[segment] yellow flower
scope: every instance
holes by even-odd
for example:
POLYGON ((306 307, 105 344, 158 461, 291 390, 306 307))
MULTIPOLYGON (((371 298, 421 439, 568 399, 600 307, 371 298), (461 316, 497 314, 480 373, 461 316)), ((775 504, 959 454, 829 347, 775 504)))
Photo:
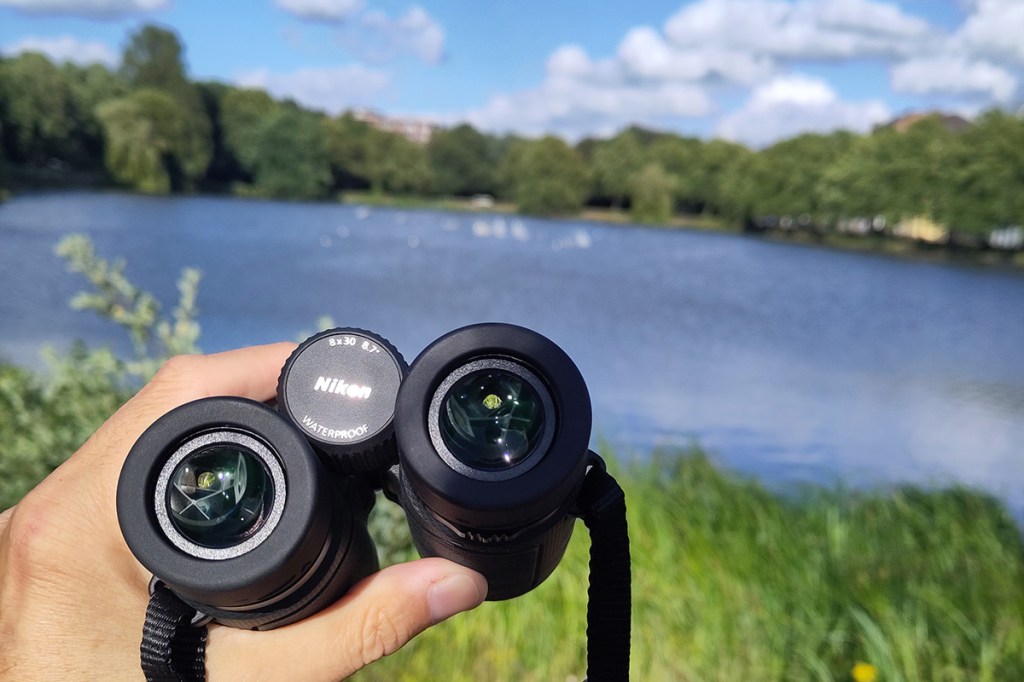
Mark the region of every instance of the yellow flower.
POLYGON ((876 667, 870 664, 859 662, 854 665, 852 672, 852 677, 855 682, 876 682, 878 675, 876 667))

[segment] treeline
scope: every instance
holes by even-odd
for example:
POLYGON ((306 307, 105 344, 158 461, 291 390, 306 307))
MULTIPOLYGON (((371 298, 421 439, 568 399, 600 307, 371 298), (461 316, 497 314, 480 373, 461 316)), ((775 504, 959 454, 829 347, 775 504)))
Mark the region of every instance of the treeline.
POLYGON ((300 199, 328 198, 345 189, 439 197, 487 194, 515 203, 522 212, 544 214, 573 213, 588 205, 629 209, 635 220, 663 224, 676 214, 705 214, 733 223, 764 224, 765 218, 784 217, 825 230, 854 217, 891 223, 917 216, 979 237, 995 228, 1024 223, 1024 121, 1000 111, 990 111, 964 130, 952 130, 941 117, 926 118, 902 131, 886 126, 864 136, 844 132, 802 135, 757 152, 737 144, 630 128, 609 139, 585 139, 573 146, 554 136, 536 140, 485 134, 466 124, 436 132, 426 146, 375 128, 348 113, 335 117, 272 98, 264 91, 189 80, 184 67, 182 45, 173 32, 147 25, 131 36, 117 71, 100 66, 57 65, 32 52, 0 62, 0 184, 73 183, 87 178, 150 193, 231 191, 242 195, 300 199))

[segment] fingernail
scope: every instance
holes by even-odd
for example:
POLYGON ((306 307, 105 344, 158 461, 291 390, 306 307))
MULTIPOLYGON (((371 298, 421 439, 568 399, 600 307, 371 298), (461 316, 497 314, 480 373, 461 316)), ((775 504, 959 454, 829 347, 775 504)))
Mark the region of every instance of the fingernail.
POLYGON ((478 583, 465 574, 457 573, 448 576, 431 585, 427 593, 428 606, 432 619, 435 624, 444 620, 457 613, 471 609, 481 604, 486 595, 486 588, 482 589, 478 583))

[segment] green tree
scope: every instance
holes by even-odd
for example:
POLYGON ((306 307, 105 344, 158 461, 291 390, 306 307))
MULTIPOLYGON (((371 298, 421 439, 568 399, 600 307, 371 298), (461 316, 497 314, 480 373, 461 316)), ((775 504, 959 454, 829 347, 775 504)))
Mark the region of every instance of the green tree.
POLYGON ((823 171, 818 190, 823 211, 833 217, 847 217, 884 215, 890 223, 906 217, 919 216, 941 221, 948 213, 949 202, 954 201, 951 170, 956 158, 956 149, 962 142, 939 117, 930 117, 917 122, 904 132, 891 127, 881 128, 851 144, 847 152, 823 171))
POLYGON ((512 201, 516 199, 516 186, 522 176, 524 155, 530 144, 529 140, 513 135, 509 135, 501 139, 501 151, 499 155, 500 160, 497 165, 495 173, 496 187, 496 195, 502 199, 512 201))
POLYGON ((590 166, 594 185, 594 192, 597 196, 610 199, 615 206, 623 205, 628 200, 635 185, 634 179, 645 165, 645 152, 635 129, 627 129, 609 140, 599 143, 594 149, 590 166))
MULTIPOLYGON (((0 203, 6 198, 6 192, 5 188, 7 184, 6 171, 6 166, 4 148, 2 144, 0 144, 0 203)), ((0 124, 0 142, 3 138, 3 126, 1 121, 0 124)))
POLYGON ((747 165, 746 199, 753 215, 805 215, 818 216, 826 213, 822 195, 821 178, 826 171, 850 150, 856 137, 847 132, 837 132, 830 135, 806 134, 780 142, 757 154, 757 161, 747 165))
POLYGON ((642 223, 663 224, 668 222, 672 213, 674 183, 672 179, 661 166, 655 163, 651 163, 633 177, 631 215, 634 220, 642 223))
POLYGON ((1024 224, 1024 124, 1024 120, 1000 111, 990 111, 979 118, 972 127, 962 133, 953 148, 945 172, 949 179, 947 200, 943 202, 939 219, 951 227, 977 235, 987 235, 992 229, 1015 224, 1024 224))
POLYGON ((197 183, 201 190, 220 192, 231 189, 236 182, 251 182, 251 176, 244 171, 239 160, 230 149, 225 138, 224 124, 222 118, 224 100, 229 93, 234 91, 234 87, 215 81, 199 82, 195 86, 201 100, 206 117, 210 123, 211 159, 202 180, 197 183))
POLYGON ((76 155, 74 131, 75 125, 72 93, 64 74, 43 55, 35 53, 24 53, 11 60, 0 61, 0 120, 4 135, 4 145, 11 161, 42 163, 50 157, 65 158, 76 155))
POLYGON ((426 149, 400 135, 371 128, 366 139, 366 155, 364 172, 374 192, 425 192, 432 184, 432 175, 426 149))
POLYGON ((136 91, 125 97, 103 103, 96 112, 103 125, 106 139, 106 166, 115 179, 140 191, 154 193, 165 193, 186 188, 203 174, 209 162, 210 146, 208 137, 198 134, 186 110, 166 92, 149 88, 136 91))
POLYGON ((297 199, 314 199, 324 197, 331 184, 331 172, 324 131, 319 115, 286 106, 264 127, 255 145, 255 157, 252 165, 255 192, 261 196, 297 199))
POLYGON ((427 148, 428 154, 434 177, 434 187, 438 193, 448 195, 469 195, 494 192, 495 146, 488 137, 479 132, 470 125, 462 124, 452 129, 439 131, 432 136, 427 148))
POLYGON ((685 138, 670 134, 664 134, 655 142, 650 145, 648 154, 652 161, 661 166, 673 181, 673 195, 676 208, 684 213, 695 214, 703 213, 705 207, 705 199, 699 196, 704 174, 701 157, 703 142, 695 138, 685 138))
POLYGON ((277 119, 279 105, 264 90, 252 89, 229 89, 221 100, 220 117, 220 124, 222 128, 224 144, 240 163, 242 168, 248 173, 252 174, 259 154, 260 142, 266 130, 273 120, 277 119))
POLYGON ((134 89, 163 91, 173 97, 182 116, 182 133, 189 141, 189 154, 185 163, 188 167, 183 176, 185 180, 185 189, 190 189, 193 183, 204 175, 206 168, 213 156, 213 127, 202 97, 197 87, 188 80, 184 60, 184 50, 176 34, 172 31, 151 25, 145 25, 131 36, 122 54, 121 76, 134 89), (203 168, 197 168, 201 160, 203 168))
POLYGON ((514 178, 514 193, 520 211, 529 214, 561 214, 578 212, 586 198, 589 178, 586 166, 577 151, 570 147, 560 138, 548 136, 540 140, 527 142, 520 147, 509 150, 509 154, 514 156, 506 167, 506 172, 510 172, 514 178))
POLYGON ((146 25, 132 35, 122 54, 121 75, 132 88, 157 88, 173 92, 182 90, 188 86, 181 42, 173 31, 150 25, 146 25))
POLYGON ((371 184, 368 178, 368 144, 371 128, 367 123, 356 119, 349 111, 338 117, 325 119, 324 123, 328 153, 335 185, 344 189, 350 188, 365 189, 371 184))
POLYGON ((691 189, 694 203, 702 207, 702 212, 725 217, 732 220, 738 220, 746 217, 749 207, 746 202, 737 198, 747 196, 755 189, 751 185, 750 167, 754 162, 755 154, 744 146, 722 140, 713 140, 701 146, 699 164, 700 171, 691 189))
POLYGON ((73 116, 75 120, 74 129, 83 155, 79 162, 83 165, 103 168, 104 141, 103 127, 95 111, 101 103, 124 96, 127 92, 127 86, 120 76, 100 64, 92 64, 83 67, 69 62, 60 67, 70 89, 73 116))

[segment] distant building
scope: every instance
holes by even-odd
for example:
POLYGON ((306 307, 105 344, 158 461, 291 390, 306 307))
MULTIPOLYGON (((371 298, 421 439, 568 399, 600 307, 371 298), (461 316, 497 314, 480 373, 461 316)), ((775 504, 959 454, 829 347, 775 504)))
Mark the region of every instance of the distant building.
POLYGON ((949 238, 949 229, 923 217, 919 216, 903 220, 894 227, 893 232, 894 236, 933 244, 939 244, 946 243, 949 238))
POLYGON ((915 124, 923 120, 931 118, 938 118, 946 128, 952 132, 960 132, 970 127, 971 122, 957 115, 950 115, 939 112, 919 112, 908 114, 896 119, 885 126, 894 129, 898 132, 905 132, 915 124))
POLYGON ((437 125, 425 119, 406 118, 396 118, 388 117, 368 109, 357 109, 351 113, 356 120, 362 121, 380 130, 400 135, 417 144, 424 145, 429 142, 434 132, 441 128, 437 125))
POLYGON ((1021 250, 1024 246, 1024 227, 1018 225, 1016 226, 1010 226, 994 230, 990 234, 988 238, 988 243, 991 248, 1002 250, 1021 250))

